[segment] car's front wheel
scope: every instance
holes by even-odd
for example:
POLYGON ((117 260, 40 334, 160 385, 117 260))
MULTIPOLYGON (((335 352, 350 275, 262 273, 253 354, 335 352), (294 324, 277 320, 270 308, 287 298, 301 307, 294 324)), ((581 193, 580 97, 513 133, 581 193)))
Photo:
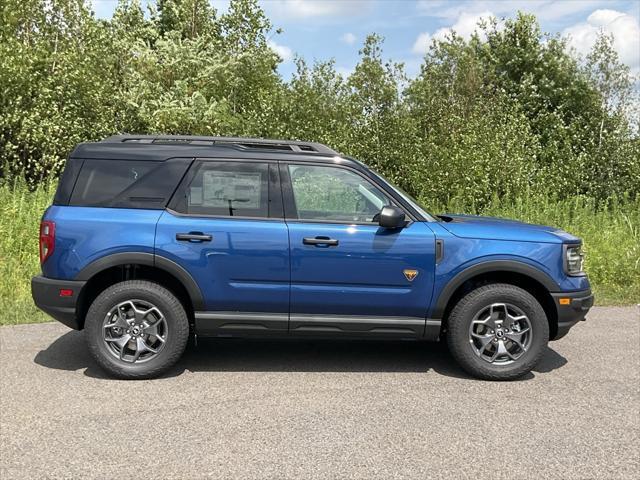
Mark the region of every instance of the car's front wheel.
POLYGON ((158 284, 149 281, 133 280, 119 283, 108 288, 98 295, 90 307, 85 320, 85 333, 90 351, 98 364, 111 375, 118 378, 139 379, 156 377, 174 365, 184 352, 188 340, 189 328, 187 316, 181 303, 170 291, 158 284))
POLYGON ((465 371, 479 378, 491 380, 512 380, 518 378, 531 371, 539 361, 547 345, 549 336, 549 325, 544 311, 539 302, 527 291, 510 284, 490 284, 476 288, 460 299, 451 312, 448 321, 447 341, 451 353, 465 371))

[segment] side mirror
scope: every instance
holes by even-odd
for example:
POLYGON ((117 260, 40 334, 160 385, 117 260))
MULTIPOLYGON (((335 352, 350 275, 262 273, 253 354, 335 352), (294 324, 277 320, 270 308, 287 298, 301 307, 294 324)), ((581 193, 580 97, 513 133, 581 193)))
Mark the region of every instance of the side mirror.
POLYGON ((405 218, 405 213, 400 209, 394 206, 384 206, 378 215, 378 222, 381 227, 391 229, 395 229, 404 227, 406 223, 405 218))

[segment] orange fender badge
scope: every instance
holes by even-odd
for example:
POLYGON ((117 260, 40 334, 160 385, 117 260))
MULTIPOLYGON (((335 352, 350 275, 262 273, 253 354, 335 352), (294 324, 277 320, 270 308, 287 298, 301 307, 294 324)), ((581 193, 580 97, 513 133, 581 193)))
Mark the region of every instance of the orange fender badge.
POLYGON ((417 276, 419 272, 417 271, 419 270, 411 269, 404 269, 403 271, 404 275, 409 282, 413 281, 417 276))

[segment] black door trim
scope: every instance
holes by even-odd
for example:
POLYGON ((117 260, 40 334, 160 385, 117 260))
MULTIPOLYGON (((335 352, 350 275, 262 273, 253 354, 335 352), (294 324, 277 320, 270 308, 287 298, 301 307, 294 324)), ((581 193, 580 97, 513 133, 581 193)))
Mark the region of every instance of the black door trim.
POLYGON ((201 337, 286 336, 314 336, 326 338, 347 337, 390 338, 404 338, 437 340, 440 332, 440 321, 417 317, 338 315, 296 314, 278 313, 211 311, 195 311, 195 332, 201 337))
POLYGON ((424 334, 426 319, 418 317, 395 317, 383 316, 373 317, 369 316, 341 315, 295 314, 290 315, 289 329, 291 334, 314 335, 334 335, 338 336, 347 335, 383 336, 421 338, 424 334))
POLYGON ((286 334, 289 317, 287 313, 238 312, 218 311, 219 312, 204 311, 200 311, 194 313, 195 321, 195 330, 197 334, 204 337, 211 336, 238 336, 251 335, 286 334))

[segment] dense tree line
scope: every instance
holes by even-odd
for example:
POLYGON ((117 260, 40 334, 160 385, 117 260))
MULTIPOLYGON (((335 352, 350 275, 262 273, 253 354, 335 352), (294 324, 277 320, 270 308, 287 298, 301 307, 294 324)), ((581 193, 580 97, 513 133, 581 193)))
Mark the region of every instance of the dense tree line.
POLYGON ((218 14, 206 0, 159 0, 146 16, 138 0, 121 0, 112 20, 95 19, 83 0, 3 0, 0 13, 0 176, 26 175, 32 183, 59 172, 69 151, 78 142, 96 140, 118 132, 198 134, 294 138, 324 142, 375 167, 405 189, 428 202, 443 205, 453 200, 475 206, 486 205, 493 198, 512 199, 541 194, 559 198, 580 195, 603 201, 614 196, 637 198, 640 188, 640 144, 633 77, 618 60, 610 38, 602 36, 586 59, 573 58, 562 38, 543 34, 534 16, 522 14, 501 24, 488 20, 469 41, 456 36, 432 44, 416 78, 407 78, 403 65, 383 58, 383 39, 373 33, 364 41, 356 69, 346 77, 337 73, 332 60, 311 65, 297 58, 297 71, 291 79, 283 79, 276 70, 280 60, 267 41, 277 33, 255 0, 233 0, 227 13, 218 14))

